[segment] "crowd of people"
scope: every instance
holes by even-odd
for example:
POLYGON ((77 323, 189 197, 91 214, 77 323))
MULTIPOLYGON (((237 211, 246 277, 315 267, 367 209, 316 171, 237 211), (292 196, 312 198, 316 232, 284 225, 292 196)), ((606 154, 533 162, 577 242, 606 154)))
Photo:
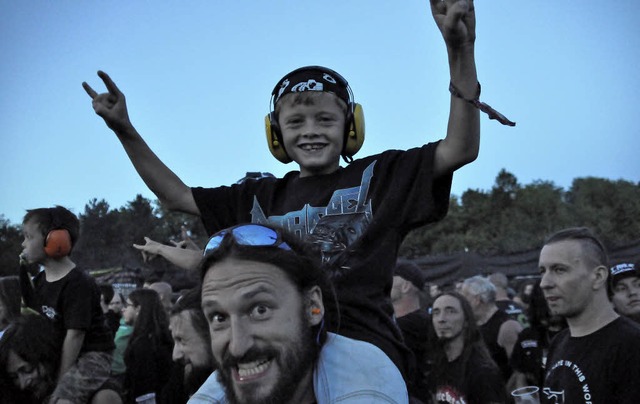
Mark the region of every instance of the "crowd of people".
POLYGON ((340 403, 508 403, 512 388, 535 385, 543 402, 637 402, 640 347, 632 344, 640 329, 629 317, 638 304, 635 266, 628 263, 609 268, 604 246, 587 228, 570 228, 550 236, 540 253, 540 281, 523 290, 518 302, 511 299, 504 274, 477 275, 454 285, 429 285, 429 297, 422 296, 425 269, 397 256, 404 237, 413 229, 441 220, 447 214, 453 172, 478 157, 481 112, 505 125, 516 125, 481 100, 475 61, 475 6, 473 0, 430 0, 431 12, 445 42, 450 72, 450 112, 446 135, 441 140, 404 151, 392 150, 353 160, 365 140, 364 114, 345 78, 322 66, 305 66, 282 77, 273 89, 265 127, 269 150, 279 162, 296 162, 299 169, 280 177, 250 178, 232 185, 212 188, 188 187, 149 147, 130 121, 124 94, 104 71, 98 73, 108 92, 99 93, 83 82, 95 111, 116 134, 137 172, 166 209, 200 216, 209 237, 205 246, 170 246, 147 238, 134 246, 147 258, 158 255, 199 276, 199 285, 175 298, 170 283, 156 282, 129 291, 113 290, 112 285, 99 285, 70 258, 79 236, 79 219, 62 206, 28 210, 22 223, 24 238, 21 262, 41 270, 33 274, 23 268, 10 294, 0 282, 2 336, 0 340, 0 386, 2 403, 340 403))

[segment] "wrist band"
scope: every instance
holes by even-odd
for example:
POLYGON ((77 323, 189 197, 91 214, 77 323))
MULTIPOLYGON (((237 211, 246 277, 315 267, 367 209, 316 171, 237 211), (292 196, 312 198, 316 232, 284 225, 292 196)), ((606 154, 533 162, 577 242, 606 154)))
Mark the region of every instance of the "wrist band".
POLYGON ((478 81, 477 95, 472 99, 468 99, 461 95, 458 89, 450 82, 449 90, 452 96, 463 100, 471 104, 475 107, 489 116, 489 119, 493 119, 498 120, 501 124, 515 127, 516 123, 511 121, 503 115, 484 102, 479 101, 481 90, 481 86, 478 81))

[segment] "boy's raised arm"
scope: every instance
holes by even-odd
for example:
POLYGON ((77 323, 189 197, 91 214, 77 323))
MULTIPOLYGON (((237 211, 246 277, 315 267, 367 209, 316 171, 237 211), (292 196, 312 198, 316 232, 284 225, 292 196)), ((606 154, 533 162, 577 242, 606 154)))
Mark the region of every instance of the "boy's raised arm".
POLYGON ((446 137, 437 147, 435 162, 435 176, 449 173, 476 159, 479 151, 480 127, 479 109, 467 101, 478 97, 479 89, 475 61, 474 47, 476 34, 475 29, 475 13, 473 0, 430 0, 432 14, 446 44, 452 89, 449 118, 446 137), (453 95, 457 90, 458 96, 453 95))
POLYGON ((103 80, 108 92, 99 94, 90 87, 86 82, 82 83, 83 87, 92 100, 93 109, 117 135, 136 170, 145 183, 167 209, 198 215, 200 214, 189 187, 159 159, 132 125, 128 115, 125 96, 106 73, 99 71, 98 76, 103 80))

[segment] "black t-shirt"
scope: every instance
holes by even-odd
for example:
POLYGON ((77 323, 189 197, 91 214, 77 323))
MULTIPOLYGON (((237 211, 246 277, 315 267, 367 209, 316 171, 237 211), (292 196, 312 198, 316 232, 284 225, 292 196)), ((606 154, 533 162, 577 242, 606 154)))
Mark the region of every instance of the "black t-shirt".
POLYGON ((581 337, 571 337, 569 329, 563 330, 552 340, 547 361, 545 381, 540 395, 541 403, 612 403, 635 404, 640 402, 640 326, 625 317, 619 317, 611 323, 589 335, 581 337))
POLYGON ((465 369, 464 364, 460 357, 451 362, 446 363, 438 380, 430 380, 431 389, 434 393, 434 401, 438 404, 455 403, 453 404, 465 403, 469 404, 502 403, 506 403, 506 394, 505 385, 498 368, 494 363, 483 362, 478 355, 472 353, 465 369))
POLYGON ((34 277, 35 297, 32 308, 52 321, 57 331, 63 338, 68 329, 76 329, 85 331, 84 341, 80 352, 97 351, 107 352, 112 351, 115 347, 112 334, 107 325, 100 303, 100 291, 94 279, 78 268, 74 268, 64 277, 54 282, 47 282, 44 270, 34 277))
MULTIPOLYGON (((438 143, 431 143, 422 147, 403 151, 394 150, 357 160, 331 174, 300 178, 298 171, 290 172, 281 179, 262 178, 227 187, 191 189, 204 225, 209 234, 240 223, 258 223, 275 225, 295 234, 315 247, 318 259, 328 268, 335 286, 340 307, 340 329, 331 323, 329 329, 345 336, 373 343, 386 352, 404 374, 409 367, 410 351, 402 344, 402 336, 392 317, 393 311, 389 296, 399 246, 409 231, 420 226, 439 220, 447 214, 452 174, 442 176, 436 180, 433 176, 434 154, 438 143)), ((337 318, 333 307, 328 307, 330 318, 337 318)))
POLYGON ((498 308, 508 314, 512 319, 517 321, 521 324, 524 329, 530 326, 529 322, 528 317, 524 310, 522 306, 515 302, 511 300, 496 300, 496 304, 498 308))
POLYGON ((487 322, 479 327, 486 345, 493 359, 500 369, 505 380, 508 380, 512 372, 511 368, 509 364, 509 359, 506 350, 498 344, 498 337, 500 329, 503 323, 511 319, 508 314, 498 309, 487 322))

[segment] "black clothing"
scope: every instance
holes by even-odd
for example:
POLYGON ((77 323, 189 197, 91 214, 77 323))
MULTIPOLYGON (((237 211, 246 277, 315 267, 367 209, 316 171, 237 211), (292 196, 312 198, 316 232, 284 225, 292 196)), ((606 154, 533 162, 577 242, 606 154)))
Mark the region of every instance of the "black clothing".
POLYGON ((540 397, 542 403, 610 403, 637 404, 640 400, 640 326, 626 318, 620 317, 602 328, 586 336, 580 337, 570 337, 570 329, 563 330, 552 340, 547 361, 544 385, 540 397))
MULTIPOLYGON (((448 210, 452 174, 434 178, 433 172, 436 143, 431 143, 422 147, 403 151, 394 150, 356 160, 331 174, 300 178, 297 171, 286 174, 282 179, 268 178, 247 181, 227 187, 209 188, 192 188, 193 196, 200 211, 203 224, 209 234, 240 223, 257 223, 274 225, 300 237, 314 247, 319 261, 328 269, 334 283, 340 307, 340 328, 336 330, 336 324, 328 324, 328 329, 348 337, 369 342, 379 347, 390 357, 406 377, 410 368, 411 354, 402 341, 401 332, 393 320, 393 309, 389 297, 398 248, 410 230, 441 219, 448 210)), ((331 305, 327 308, 329 319, 337 319, 336 308, 331 305)))

